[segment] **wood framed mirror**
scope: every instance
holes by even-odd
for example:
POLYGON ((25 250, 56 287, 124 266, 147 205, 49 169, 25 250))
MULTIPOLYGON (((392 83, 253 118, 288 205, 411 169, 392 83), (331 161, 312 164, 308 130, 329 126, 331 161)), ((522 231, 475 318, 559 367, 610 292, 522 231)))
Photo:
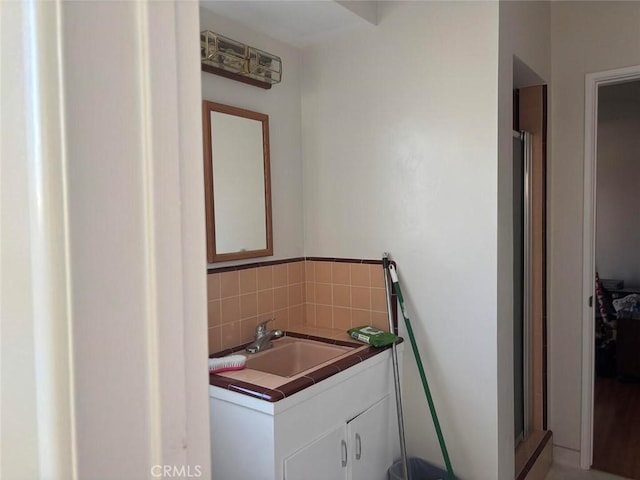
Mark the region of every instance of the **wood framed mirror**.
POLYGON ((269 115, 204 100, 203 105, 203 131, 207 248, 207 259, 209 263, 267 256, 273 255, 269 138, 269 115))

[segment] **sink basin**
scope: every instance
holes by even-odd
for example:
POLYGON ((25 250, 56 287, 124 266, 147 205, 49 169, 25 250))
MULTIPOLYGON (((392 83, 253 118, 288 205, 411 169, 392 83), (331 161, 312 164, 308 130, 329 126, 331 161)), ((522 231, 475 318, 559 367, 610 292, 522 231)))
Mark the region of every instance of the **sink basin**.
POLYGON ((274 346, 269 350, 248 356, 246 366, 251 369, 273 374, 283 377, 290 377, 352 351, 355 347, 340 346, 318 341, 291 337, 285 337, 273 342, 274 346))

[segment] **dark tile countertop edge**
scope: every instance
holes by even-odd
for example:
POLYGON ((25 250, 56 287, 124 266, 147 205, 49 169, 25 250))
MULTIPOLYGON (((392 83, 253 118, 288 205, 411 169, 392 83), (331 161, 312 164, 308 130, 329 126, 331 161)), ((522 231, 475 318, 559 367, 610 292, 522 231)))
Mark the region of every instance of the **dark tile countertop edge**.
MULTIPOLYGON (((272 266, 289 263, 304 261, 329 262, 344 263, 368 264, 373 265, 382 265, 382 260, 370 259, 342 258, 332 257, 292 257, 294 258, 289 258, 273 260, 267 260, 243 264, 220 267, 207 267, 207 274, 214 274, 260 267, 272 266)), ((395 261, 391 260, 390 263, 397 267, 395 261)))
MULTIPOLYGON (((327 365, 286 383, 276 389, 272 389, 216 374, 210 374, 210 385, 215 386, 270 402, 276 402, 292 395, 319 382, 382 352, 392 347, 388 345, 384 347, 369 347, 363 350, 353 353, 335 361, 334 363, 327 365)), ((365 344, 327 338, 287 331, 284 336, 313 340, 342 346, 361 347, 365 344)), ((210 358, 223 357, 244 350, 248 343, 212 354, 210 358)), ((403 339, 399 338, 397 343, 402 343, 403 339)))

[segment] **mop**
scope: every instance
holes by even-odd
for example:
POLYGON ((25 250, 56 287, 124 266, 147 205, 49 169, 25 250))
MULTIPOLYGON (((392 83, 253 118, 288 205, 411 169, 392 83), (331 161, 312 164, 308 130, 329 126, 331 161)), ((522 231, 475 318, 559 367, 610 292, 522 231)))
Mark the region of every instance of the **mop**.
MULTIPOLYGON (((404 300, 395 268, 395 265, 389 262, 387 253, 383 261, 383 265, 385 269, 389 274, 400 305, 405 324, 417 365, 428 404, 444 460, 449 480, 455 480, 455 476, 453 471, 443 435, 437 415, 435 407, 421 359, 416 343, 411 324, 406 312, 404 304, 404 300)), ((404 479, 408 478, 405 470, 404 479)))
MULTIPOLYGON (((392 343, 392 357, 397 415, 401 456, 402 470, 404 479, 409 479, 408 472, 408 468, 403 418, 403 414, 400 383, 396 342, 392 343)), ((389 265, 388 254, 384 253, 382 258, 384 273, 384 279, 389 327, 389 331, 395 334, 394 329, 392 309, 392 299, 391 288, 392 279, 389 274, 389 265)))

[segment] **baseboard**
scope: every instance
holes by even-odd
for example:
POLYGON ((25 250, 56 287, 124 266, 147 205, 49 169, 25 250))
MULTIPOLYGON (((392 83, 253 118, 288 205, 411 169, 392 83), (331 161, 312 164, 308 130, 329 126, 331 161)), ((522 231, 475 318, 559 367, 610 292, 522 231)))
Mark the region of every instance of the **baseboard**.
POLYGON ((553 461, 552 456, 552 431, 533 431, 528 436, 516 449, 515 456, 515 464, 516 480, 543 480, 545 479, 553 461))
POLYGON ((525 480, 545 480, 547 477, 553 463, 552 453, 553 451, 552 443, 548 442, 539 455, 531 469, 527 475, 525 480))
POLYGON ((555 445, 553 447, 553 457, 554 463, 575 468, 580 468, 580 452, 581 451, 555 445))

